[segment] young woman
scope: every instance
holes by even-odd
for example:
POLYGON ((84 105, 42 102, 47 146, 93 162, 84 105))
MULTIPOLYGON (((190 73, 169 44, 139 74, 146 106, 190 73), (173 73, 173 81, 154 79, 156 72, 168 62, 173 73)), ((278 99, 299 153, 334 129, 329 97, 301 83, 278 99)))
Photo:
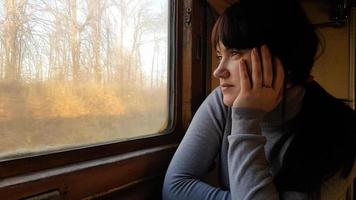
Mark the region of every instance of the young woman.
POLYGON ((329 94, 316 82, 312 80, 310 74, 319 44, 318 37, 297 0, 275 0, 271 1, 259 0, 241 0, 227 9, 218 19, 213 29, 212 40, 220 63, 213 75, 220 80, 220 86, 211 93, 197 111, 185 136, 175 154, 171 162, 166 175, 163 190, 163 199, 232 199, 237 200, 260 199, 266 200, 283 199, 319 199, 321 185, 331 177, 340 175, 340 179, 348 176, 354 164, 356 152, 356 113, 339 100, 329 94), (213 187, 202 180, 216 160, 218 163, 220 187, 213 187))

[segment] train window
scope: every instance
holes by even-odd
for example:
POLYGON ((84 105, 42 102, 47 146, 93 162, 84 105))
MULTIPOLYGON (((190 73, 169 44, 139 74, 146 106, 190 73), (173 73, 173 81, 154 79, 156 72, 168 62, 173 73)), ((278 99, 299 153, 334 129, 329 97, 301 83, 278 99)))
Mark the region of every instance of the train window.
POLYGON ((13 0, 0 3, 0 139, 0 159, 3 160, 93 145, 109 143, 162 133, 169 128, 170 104, 170 54, 169 50, 170 34, 169 21, 170 11, 169 0, 76 0, 72 1, 52 0, 13 0))

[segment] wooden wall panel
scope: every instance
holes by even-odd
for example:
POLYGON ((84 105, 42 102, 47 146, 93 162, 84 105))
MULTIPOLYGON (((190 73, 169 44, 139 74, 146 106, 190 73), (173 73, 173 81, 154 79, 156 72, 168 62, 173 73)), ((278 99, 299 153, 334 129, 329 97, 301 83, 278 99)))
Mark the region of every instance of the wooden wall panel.
MULTIPOLYGON (((346 99, 351 99, 349 92, 350 90, 349 86, 350 80, 349 72, 350 68, 350 55, 349 24, 342 27, 337 27, 327 26, 325 27, 316 25, 316 29, 318 32, 325 49, 322 55, 315 63, 312 73, 317 81, 328 91, 336 97, 346 99)), ((329 5, 325 3, 317 1, 305 0, 303 3, 304 8, 313 24, 317 24, 324 23, 329 21, 329 5)))

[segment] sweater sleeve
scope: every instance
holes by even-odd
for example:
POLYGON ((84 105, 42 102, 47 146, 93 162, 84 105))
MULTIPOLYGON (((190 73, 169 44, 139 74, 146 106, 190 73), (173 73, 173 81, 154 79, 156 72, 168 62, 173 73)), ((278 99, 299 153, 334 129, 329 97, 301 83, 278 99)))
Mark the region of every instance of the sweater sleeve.
POLYGON ((219 188, 214 187, 202 181, 202 179, 207 173, 210 167, 218 154, 221 144, 221 138, 224 130, 227 107, 224 106, 222 102, 222 95, 219 89, 216 89, 210 94, 200 107, 193 118, 191 123, 184 137, 171 161, 166 174, 163 186, 163 199, 172 200, 178 199, 191 200, 204 199, 211 200, 215 199, 224 200, 231 199, 229 191, 224 191, 219 188))
POLYGON ((267 199, 272 200, 279 199, 279 195, 274 185, 272 176, 269 171, 269 165, 265 155, 264 146, 266 142, 266 138, 261 134, 260 123, 265 113, 263 111, 239 108, 235 109, 233 107, 232 114, 232 122, 231 135, 228 136, 229 147, 228 152, 228 164, 231 195, 232 199, 241 200, 248 200, 267 199))
POLYGON ((275 188, 272 175, 270 174, 269 165, 266 156, 264 147, 266 143, 266 137, 261 134, 260 123, 265 113, 264 111, 239 108, 232 108, 232 120, 231 135, 228 136, 229 147, 228 152, 228 163, 229 175, 231 198, 234 200, 277 200, 280 198, 284 200, 305 200, 310 199, 307 193, 291 191, 284 191, 279 193, 275 188))
MULTIPOLYGON (((198 199, 211 200, 229 200, 268 199, 270 200, 279 199, 279 195, 274 186, 272 177, 269 173, 269 165, 267 162, 264 150, 264 146, 266 142, 266 138, 261 135, 259 124, 264 113, 259 111, 245 109, 232 109, 232 124, 231 133, 228 137, 229 146, 228 151, 228 166, 230 186, 230 190, 226 191, 212 186, 202 181, 203 177, 208 173, 210 167, 213 163, 220 150, 222 141, 221 141, 225 126, 227 113, 227 107, 223 105, 221 90, 217 89, 210 94, 197 111, 183 139, 173 157, 167 171, 164 182, 162 194, 164 200, 194 200, 198 199)), ((280 193, 281 199, 294 200, 306 200, 307 196, 303 193, 289 192, 280 193)))

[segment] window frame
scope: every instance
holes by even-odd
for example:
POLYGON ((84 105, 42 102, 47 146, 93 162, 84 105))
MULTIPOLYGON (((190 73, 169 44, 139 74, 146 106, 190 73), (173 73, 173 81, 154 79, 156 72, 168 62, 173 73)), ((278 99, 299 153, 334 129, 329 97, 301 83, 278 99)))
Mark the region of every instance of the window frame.
MULTIPOLYGON (((169 119, 170 123, 166 130, 161 133, 156 133, 149 135, 136 138, 130 138, 126 140, 110 141, 105 144, 98 144, 69 149, 60 150, 52 152, 25 156, 22 158, 13 158, 0 161, 0 178, 3 178, 33 171, 56 167, 58 166, 95 159, 102 157, 125 153, 140 149, 148 148, 166 143, 177 137, 174 134, 177 124, 175 113, 178 111, 175 105, 177 95, 173 95, 173 97, 170 97, 168 102, 169 108, 169 119)), ((174 17, 175 9, 175 1, 169 3, 170 15, 171 20, 169 26, 171 31, 169 35, 169 40, 168 48, 171 46, 176 46, 176 42, 172 40, 175 36, 174 30, 175 30, 174 24, 175 16, 174 17)), ((170 79, 168 86, 168 92, 172 95, 176 84, 174 76, 177 73, 169 67, 168 71, 170 79)), ((169 66, 176 66, 175 53, 177 53, 169 49, 169 66)))
POLYGON ((170 53, 172 67, 169 72, 173 82, 168 86, 173 95, 170 104, 170 117, 173 121, 172 128, 165 134, 160 133, 143 138, 65 151, 45 155, 41 155, 0 162, 0 199, 23 198, 48 191, 59 190, 62 199, 75 199, 98 195, 103 196, 107 194, 125 190, 143 182, 162 182, 167 167, 195 112, 207 94, 206 74, 208 70, 206 60, 206 45, 208 41, 202 20, 206 20, 206 6, 207 2, 190 0, 171 0, 170 6, 171 26, 170 53), (75 181, 79 176, 82 180, 80 184, 75 181), (190 8, 191 12, 186 11, 190 8))

